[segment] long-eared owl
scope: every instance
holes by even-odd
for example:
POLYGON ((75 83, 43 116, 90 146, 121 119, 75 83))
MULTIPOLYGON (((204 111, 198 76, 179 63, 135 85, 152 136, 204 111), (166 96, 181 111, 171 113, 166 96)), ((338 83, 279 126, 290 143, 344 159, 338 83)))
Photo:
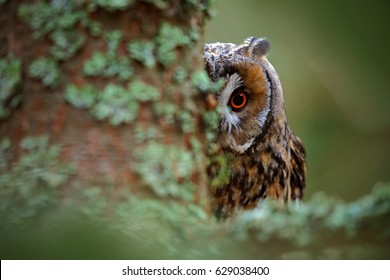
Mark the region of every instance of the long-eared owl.
MULTIPOLYGON (((249 37, 243 44, 220 43, 206 44, 204 50, 206 69, 210 77, 214 82, 224 77, 225 83, 222 89, 215 94, 219 109, 221 120, 216 136, 217 154, 222 154, 230 159, 228 164, 229 174, 226 182, 215 188, 211 188, 213 207, 217 218, 225 218, 234 215, 237 209, 247 209, 255 207, 260 201, 266 198, 273 198, 284 202, 302 199, 305 183, 306 168, 305 157, 305 150, 299 138, 295 136, 287 125, 282 88, 279 78, 274 68, 265 57, 269 49, 269 42, 262 38, 249 37)), ((209 177, 215 176, 221 169, 220 163, 212 162, 208 168, 209 177)))

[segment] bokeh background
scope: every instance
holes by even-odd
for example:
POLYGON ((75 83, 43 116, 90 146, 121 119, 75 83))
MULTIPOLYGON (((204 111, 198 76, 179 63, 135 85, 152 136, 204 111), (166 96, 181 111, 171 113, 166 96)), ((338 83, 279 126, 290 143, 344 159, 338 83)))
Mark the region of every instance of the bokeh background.
POLYGON ((301 0, 297 1, 281 0, 274 1, 258 0, 218 0, 216 6, 216 16, 206 25, 206 42, 224 42, 241 43, 248 36, 265 37, 271 42, 271 49, 268 57, 280 76, 284 92, 288 122, 298 136, 304 141, 307 152, 308 168, 308 179, 305 199, 310 198, 314 192, 322 191, 349 201, 353 200, 369 192, 376 183, 390 181, 390 94, 389 90, 390 42, 389 36, 390 18, 390 1, 357 1, 335 0, 319 1, 301 0))

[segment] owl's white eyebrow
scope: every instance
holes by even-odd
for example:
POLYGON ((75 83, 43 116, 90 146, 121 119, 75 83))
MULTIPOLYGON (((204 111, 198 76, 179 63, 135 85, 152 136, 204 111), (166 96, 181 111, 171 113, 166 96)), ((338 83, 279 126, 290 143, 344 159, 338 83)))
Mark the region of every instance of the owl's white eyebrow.
POLYGON ((242 78, 241 77, 238 73, 235 73, 228 77, 228 81, 225 86, 219 98, 219 103, 222 105, 228 104, 228 102, 230 98, 232 93, 238 88, 242 86, 243 82, 242 78))

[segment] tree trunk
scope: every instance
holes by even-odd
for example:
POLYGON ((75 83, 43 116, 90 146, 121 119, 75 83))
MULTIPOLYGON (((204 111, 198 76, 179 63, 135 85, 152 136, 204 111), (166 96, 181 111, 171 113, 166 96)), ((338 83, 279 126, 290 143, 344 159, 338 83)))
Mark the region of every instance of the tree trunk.
POLYGON ((194 202, 203 201, 206 193, 206 179, 204 167, 205 139, 203 121, 204 103, 198 89, 193 84, 195 77, 203 77, 203 26, 208 14, 208 1, 92 1, 39 1, 12 1, 1 4, 0 25, 1 59, 3 63, 2 80, 12 81, 9 86, 1 88, 1 104, 3 113, 0 122, 0 140, 5 138, 12 147, 12 155, 5 169, 7 173, 29 151, 23 141, 34 136, 46 136, 50 145, 57 144, 61 147, 60 160, 72 163, 74 168, 64 186, 100 186, 109 184, 114 187, 113 197, 125 188, 135 194, 158 196, 194 202))

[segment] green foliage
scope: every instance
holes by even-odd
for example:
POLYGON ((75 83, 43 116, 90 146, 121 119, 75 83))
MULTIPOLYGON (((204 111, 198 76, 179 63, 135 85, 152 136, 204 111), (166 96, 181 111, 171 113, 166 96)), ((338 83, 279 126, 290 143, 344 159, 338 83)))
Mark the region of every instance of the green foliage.
POLYGON ((182 46, 188 46, 191 42, 190 37, 184 34, 184 33, 179 27, 171 25, 167 23, 163 23, 160 28, 159 33, 156 39, 157 53, 157 58, 159 62, 165 66, 167 66, 175 62, 177 58, 175 51, 176 48, 182 46))
POLYGON ((191 152, 174 146, 169 146, 153 142, 149 142, 144 150, 138 153, 139 163, 136 164, 135 170, 141 177, 144 184, 153 190, 157 196, 178 198, 188 200, 192 199, 194 190, 194 186, 189 179, 195 167, 193 160, 193 156, 191 152))
POLYGON ((58 203, 59 193, 59 188, 65 184, 69 178, 74 172, 74 168, 71 164, 65 163, 60 160, 60 147, 48 144, 48 138, 44 136, 38 137, 26 138, 20 143, 20 147, 24 152, 21 158, 10 167, 8 166, 10 157, 5 154, 10 152, 10 142, 3 139, 1 143, 1 158, 7 160, 7 163, 1 165, 0 182, 0 197, 1 201, 0 208, 0 214, 4 223, 17 224, 24 223, 44 212, 49 207, 54 206, 58 203))
POLYGON ((97 99, 97 92, 91 85, 87 85, 80 87, 74 86, 76 85, 70 84, 67 88, 65 92, 65 97, 66 101, 67 101, 77 108, 91 108, 95 103, 97 99))
POLYGON ((128 46, 128 51, 133 59, 139 61, 144 64, 147 68, 153 68, 156 63, 154 55, 154 47, 155 49, 154 43, 150 41, 146 42, 134 41, 136 42, 129 43, 128 46))
POLYGON ((56 61, 48 58, 39 58, 31 63, 29 67, 29 73, 31 77, 41 80, 43 84, 50 87, 51 88, 56 88, 59 82, 60 76, 60 72, 57 64, 56 61))
POLYGON ((50 38, 54 44, 50 50, 53 57, 57 60, 66 60, 73 56, 84 44, 86 39, 85 35, 73 30, 71 31, 57 30, 51 33, 50 38))
POLYGON ((0 120, 6 118, 10 114, 10 110, 16 107, 20 102, 21 98, 17 91, 19 85, 21 81, 21 61, 13 57, 8 58, 0 59, 0 120))

